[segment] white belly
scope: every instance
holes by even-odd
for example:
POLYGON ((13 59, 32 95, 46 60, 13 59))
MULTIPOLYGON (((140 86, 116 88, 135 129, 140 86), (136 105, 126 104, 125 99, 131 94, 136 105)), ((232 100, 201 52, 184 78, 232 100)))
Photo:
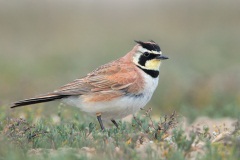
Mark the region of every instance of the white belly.
POLYGON ((64 102, 70 105, 75 106, 79 108, 83 111, 91 114, 94 115, 97 113, 101 113, 102 117, 102 119, 118 119, 123 118, 130 114, 134 114, 135 113, 146 105, 149 100, 151 99, 152 95, 156 88, 158 83, 158 78, 154 79, 150 77, 145 77, 151 79, 147 79, 146 83, 145 88, 142 93, 137 96, 129 95, 124 96, 117 98, 114 99, 110 101, 100 102, 83 102, 81 98, 81 96, 76 97, 71 97, 64 99, 64 102))

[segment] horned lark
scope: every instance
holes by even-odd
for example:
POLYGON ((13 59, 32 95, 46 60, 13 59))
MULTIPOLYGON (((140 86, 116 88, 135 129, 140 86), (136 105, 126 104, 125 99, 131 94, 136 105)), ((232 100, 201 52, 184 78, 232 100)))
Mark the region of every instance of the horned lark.
POLYGON ((136 112, 141 108, 143 108, 151 98, 158 84, 159 74, 159 68, 162 60, 169 59, 162 55, 159 45, 152 41, 147 42, 135 41, 137 44, 133 49, 124 56, 116 60, 101 66, 83 78, 77 79, 72 82, 67 84, 52 92, 45 94, 36 97, 15 102, 11 106, 11 108, 56 100, 60 99, 67 104, 78 107, 83 111, 97 116, 101 129, 104 130, 102 119, 111 120, 117 128, 119 126, 114 119, 120 119, 136 112))

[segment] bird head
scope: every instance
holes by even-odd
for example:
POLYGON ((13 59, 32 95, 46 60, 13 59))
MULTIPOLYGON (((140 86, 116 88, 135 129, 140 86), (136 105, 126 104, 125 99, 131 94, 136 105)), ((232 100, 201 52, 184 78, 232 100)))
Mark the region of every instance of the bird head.
POLYGON ((137 44, 135 52, 133 55, 133 62, 139 67, 143 69, 150 70, 159 71, 160 65, 162 60, 165 60, 169 58, 167 57, 162 55, 161 49, 160 49, 159 45, 155 43, 155 42, 151 40, 152 41, 145 42, 139 41, 135 41, 137 44))

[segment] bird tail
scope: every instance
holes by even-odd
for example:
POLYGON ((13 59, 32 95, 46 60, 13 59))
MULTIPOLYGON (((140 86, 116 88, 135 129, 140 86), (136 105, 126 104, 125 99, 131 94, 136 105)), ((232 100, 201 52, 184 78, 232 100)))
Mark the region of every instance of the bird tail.
POLYGON ((13 108, 23 106, 34 104, 40 103, 47 102, 55 100, 64 98, 70 96, 68 95, 58 95, 50 93, 50 94, 43 95, 38 97, 26 99, 15 102, 11 104, 11 108, 13 108))

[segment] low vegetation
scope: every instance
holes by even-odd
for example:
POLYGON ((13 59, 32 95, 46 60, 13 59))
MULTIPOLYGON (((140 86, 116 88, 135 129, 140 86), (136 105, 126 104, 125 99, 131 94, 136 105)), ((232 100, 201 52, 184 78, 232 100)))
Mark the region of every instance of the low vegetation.
POLYGON ((140 114, 128 121, 119 121, 119 129, 111 125, 105 131, 101 131, 97 123, 93 119, 86 123, 78 113, 70 118, 65 118, 64 112, 60 109, 57 115, 47 118, 41 118, 35 121, 31 112, 29 112, 26 119, 20 118, 10 118, 6 116, 1 116, 0 131, 0 159, 10 160, 15 159, 93 159, 140 159, 144 158, 151 159, 168 159, 172 160, 191 159, 238 159, 240 147, 240 124, 238 120, 234 121, 233 126, 227 126, 224 124, 220 126, 214 126, 213 131, 209 129, 208 124, 196 125, 188 125, 183 117, 174 112, 169 115, 164 115, 157 118, 152 118, 151 113, 153 109, 149 108, 150 109, 142 110, 140 114))

